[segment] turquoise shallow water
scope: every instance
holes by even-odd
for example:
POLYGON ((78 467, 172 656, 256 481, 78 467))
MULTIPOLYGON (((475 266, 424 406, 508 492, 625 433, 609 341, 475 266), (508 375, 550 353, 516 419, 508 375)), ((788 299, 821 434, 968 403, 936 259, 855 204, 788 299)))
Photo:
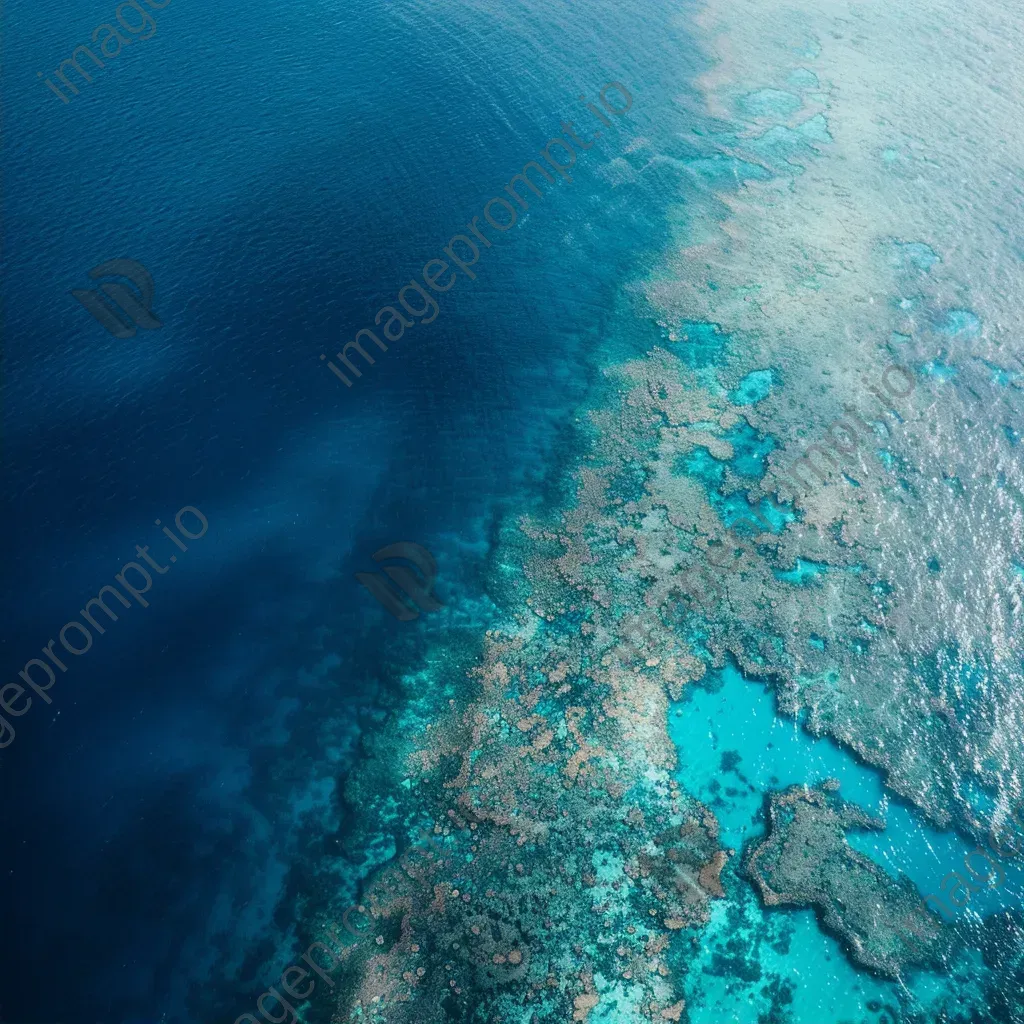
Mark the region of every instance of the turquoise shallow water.
MULTIPOLYGON (((760 683, 748 681, 731 665, 709 675, 708 679, 672 710, 670 733, 679 755, 678 780, 716 811, 725 844, 739 850, 764 832, 764 796, 771 790, 834 778, 840 780, 840 796, 886 821, 885 832, 853 831, 848 842, 891 873, 908 875, 924 895, 938 891, 946 873, 962 869, 963 857, 975 847, 962 838, 930 827, 916 811, 887 797, 878 772, 861 764, 828 739, 815 739, 796 721, 778 716, 772 694, 760 683)), ((747 881, 733 873, 726 885, 727 900, 715 906, 701 954, 686 980, 690 997, 699 1008, 691 1019, 702 1024, 725 1020, 755 1024, 770 1002, 771 985, 792 984, 794 1001, 786 1004, 794 1024, 812 1024, 825 1020, 876 1020, 868 1004, 922 1008, 946 996, 941 980, 923 973, 908 977, 906 987, 871 977, 851 964, 835 938, 821 932, 812 910, 788 912, 783 919, 764 911, 747 881)), ((974 914, 987 915, 1019 902, 1024 870, 1010 865, 1004 885, 982 890, 956 918, 962 928, 969 928, 974 914)), ((971 955, 956 973, 974 981, 973 998, 981 999, 977 981, 986 969, 971 955)))
MULTIPOLYGON (((728 666, 673 711, 670 731, 680 757, 678 777, 714 809, 722 825, 724 842, 738 850, 764 830, 759 820, 768 790, 832 777, 840 779, 842 796, 876 812, 884 798, 878 777, 826 740, 815 741, 795 722, 778 718, 772 696, 756 683, 746 682, 738 671, 728 666)), ((747 882, 733 876, 727 901, 715 907, 702 958, 687 979, 692 1001, 700 1007, 694 1022, 733 1020, 754 1023, 768 1002, 763 995, 768 980, 776 977, 795 984, 794 1023, 807 1024, 837 1017, 876 998, 884 1002, 893 998, 892 987, 869 978, 850 965, 835 939, 821 933, 810 910, 789 914, 785 923, 774 920, 761 909, 747 882), (733 960, 747 964, 747 979, 738 977, 733 960)), ((926 849, 922 835, 919 850, 926 849)))

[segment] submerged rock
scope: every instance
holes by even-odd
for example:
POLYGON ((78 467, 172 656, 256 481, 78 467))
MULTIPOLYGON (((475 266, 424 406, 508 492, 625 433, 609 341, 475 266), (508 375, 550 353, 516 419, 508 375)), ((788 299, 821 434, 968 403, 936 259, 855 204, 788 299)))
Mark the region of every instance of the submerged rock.
POLYGON ((830 779, 815 788, 795 786, 769 796, 769 825, 766 837, 748 850, 744 870, 757 887, 766 906, 794 906, 814 909, 823 926, 842 940, 856 963, 881 974, 897 978, 907 967, 936 965, 946 941, 938 919, 926 910, 913 883, 902 875, 898 881, 848 844, 845 833, 851 829, 883 830, 886 823, 838 797, 839 782, 830 779))

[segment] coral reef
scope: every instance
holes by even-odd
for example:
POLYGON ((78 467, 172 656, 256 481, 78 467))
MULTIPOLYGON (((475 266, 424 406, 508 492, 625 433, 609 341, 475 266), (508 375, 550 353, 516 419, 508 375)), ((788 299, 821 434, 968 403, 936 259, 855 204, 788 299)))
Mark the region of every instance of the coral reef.
POLYGON ((683 1008, 665 954, 673 934, 706 922, 710 900, 723 895, 719 876, 729 854, 718 845, 715 816, 682 793, 670 774, 675 758, 666 733, 667 679, 680 686, 699 665, 691 659, 662 668, 658 658, 641 658, 632 642, 619 640, 612 616, 596 605, 572 630, 550 625, 557 615, 582 619, 575 607, 556 607, 549 589, 547 606, 523 617, 515 634, 489 630, 480 662, 470 673, 474 696, 427 725, 404 760, 405 770, 394 789, 416 791, 418 813, 432 807, 431 850, 402 872, 382 872, 370 880, 361 904, 375 938, 352 945, 346 955, 351 980, 339 1018, 369 1020, 515 1019, 524 1007, 543 1019, 585 1019, 600 1002, 622 1003, 653 1019, 678 1020, 683 1008))
MULTIPOLYGON (((629 1019, 684 1012, 673 979, 673 936, 703 927, 728 857, 712 813, 687 795, 672 777, 677 758, 667 733, 667 708, 711 664, 734 658, 749 675, 773 681, 785 701, 795 685, 820 692, 818 728, 832 678, 823 671, 813 680, 793 652, 815 635, 831 640, 877 614, 871 596, 879 575, 853 560, 860 555, 781 513, 779 532, 757 537, 740 560, 716 503, 730 497, 728 463, 717 491, 709 489, 701 450, 712 448, 722 463, 743 457, 749 413, 708 388, 673 355, 658 349, 613 371, 618 397, 588 417, 590 455, 576 475, 576 500, 563 511, 506 525, 494 557, 491 591, 510 612, 507 623, 488 631, 473 667, 455 680, 443 654, 436 654, 429 672, 444 683, 408 682, 409 728, 397 722, 374 764, 349 783, 349 801, 393 823, 399 849, 424 825, 441 849, 405 873, 372 876, 362 901, 376 937, 348 954, 353 975, 338 1019, 439 1020, 445 1015, 508 1021, 530 1007, 539 1019, 587 1019, 595 1009, 629 1019), (832 569, 817 586, 791 586, 783 598, 776 572, 799 556, 832 569), (707 569, 708 551, 730 571, 707 569), (720 597, 712 599, 701 583, 714 580, 720 597)), ((886 973, 934 960, 936 926, 913 888, 884 886, 885 874, 861 857, 860 886, 847 889, 826 842, 817 891, 822 907, 851 903, 831 926, 859 937, 881 895, 893 906, 882 938, 850 947, 860 962, 886 973)), ((814 825, 833 832, 841 818, 833 809, 814 825)))
MULTIPOLYGON (((696 19, 715 61, 698 83, 717 125, 718 174, 704 155, 690 165, 705 191, 686 221, 704 227, 683 237, 668 267, 648 284, 647 295, 699 384, 730 398, 717 409, 742 416, 758 436, 774 440, 760 476, 746 477, 719 452, 727 427, 713 429, 709 454, 723 470, 710 484, 720 507, 728 496, 795 498, 797 519, 758 547, 778 576, 743 603, 743 620, 756 605, 755 625, 782 639, 787 656, 769 659, 786 711, 808 710, 815 733, 829 735, 886 773, 889 786, 944 827, 955 826, 983 841, 1022 790, 1013 747, 1024 728, 1020 572, 1024 524, 1024 469, 1016 449, 1023 432, 1020 373, 1014 355, 1021 294, 1017 245, 1000 224, 1012 215, 1002 186, 1023 158, 1010 96, 993 94, 988 82, 1021 81, 1020 49, 1007 41, 987 73, 954 80, 937 70, 992 51, 990 39, 1020 40, 1020 27, 1005 5, 987 0, 970 16, 950 0, 902 5, 704 0, 696 19), (795 496, 787 481, 793 462, 812 443, 822 444, 830 461, 814 456, 830 482, 795 496), (933 21, 949 28, 933 52, 906 54, 904 28, 933 21), (894 363, 910 369, 916 378, 906 398, 878 397, 880 379, 894 363), (843 415, 868 439, 852 453, 827 428, 843 415), (801 591, 816 591, 830 614, 807 634, 801 591), (704 368, 709 360, 694 325, 716 325, 715 379, 704 368), (804 559, 825 571, 778 585, 804 559), (1013 135, 1004 148, 991 141, 1013 135)), ((754 556, 750 583, 766 577, 754 556)))
POLYGON ((851 829, 884 829, 885 823, 837 797, 838 781, 829 780, 814 788, 795 786, 770 796, 768 810, 769 828, 766 838, 753 844, 745 858, 745 872, 758 888, 767 906, 813 907, 825 928, 842 939, 857 964, 896 978, 910 965, 939 965, 946 942, 938 919, 923 907, 917 890, 906 877, 897 881, 849 845, 844 834, 851 829))

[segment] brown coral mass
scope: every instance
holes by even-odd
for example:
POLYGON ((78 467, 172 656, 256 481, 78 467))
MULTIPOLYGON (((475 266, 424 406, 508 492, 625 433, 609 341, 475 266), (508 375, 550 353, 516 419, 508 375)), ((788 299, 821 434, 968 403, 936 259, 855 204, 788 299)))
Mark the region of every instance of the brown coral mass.
POLYGON ((913 883, 904 877, 896 881, 872 861, 849 846, 845 834, 851 828, 882 830, 886 824, 838 797, 838 783, 831 779, 815 788, 795 786, 769 797, 769 834, 750 848, 745 864, 746 873, 757 886, 766 906, 812 907, 825 927, 844 942, 855 961, 885 976, 898 977, 909 965, 936 965, 946 942, 938 919, 925 908, 913 883))

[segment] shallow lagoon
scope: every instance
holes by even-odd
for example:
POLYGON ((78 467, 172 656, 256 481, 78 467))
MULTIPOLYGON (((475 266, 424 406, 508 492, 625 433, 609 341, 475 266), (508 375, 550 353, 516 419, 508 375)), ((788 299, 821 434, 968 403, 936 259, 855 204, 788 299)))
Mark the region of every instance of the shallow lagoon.
MULTIPOLYGON (((763 811, 766 792, 797 784, 815 784, 828 777, 840 780, 840 795, 887 821, 885 832, 852 831, 848 836, 851 845, 893 873, 909 875, 923 894, 938 892, 942 876, 957 869, 973 846, 954 834, 938 832, 922 820, 918 812, 886 796, 878 772, 861 764, 826 738, 814 738, 798 722, 778 715, 772 693, 757 682, 747 681, 735 667, 729 666, 710 675, 673 708, 669 731, 679 753, 678 779, 712 808, 721 824, 724 844, 738 850, 764 832, 763 811)), ((878 1021, 880 1010, 870 1011, 869 1004, 923 1008, 950 994, 941 976, 919 972, 904 979, 906 986, 878 979, 852 965, 836 939, 820 930, 812 910, 775 912, 764 910, 748 881, 733 872, 726 887, 728 899, 714 906, 711 924, 702 939, 702 953, 688 971, 687 984, 694 1024, 714 1024, 723 1020, 754 1024, 770 1004, 771 986, 781 980, 791 986, 792 1002, 785 1004, 795 1024, 820 1024, 822 1020, 878 1021)), ((971 912, 992 913, 1020 898, 1024 870, 1019 866, 1009 872, 1005 886, 975 895, 961 921, 968 925, 971 912)), ((985 970, 973 953, 958 968, 967 977, 985 970)))

